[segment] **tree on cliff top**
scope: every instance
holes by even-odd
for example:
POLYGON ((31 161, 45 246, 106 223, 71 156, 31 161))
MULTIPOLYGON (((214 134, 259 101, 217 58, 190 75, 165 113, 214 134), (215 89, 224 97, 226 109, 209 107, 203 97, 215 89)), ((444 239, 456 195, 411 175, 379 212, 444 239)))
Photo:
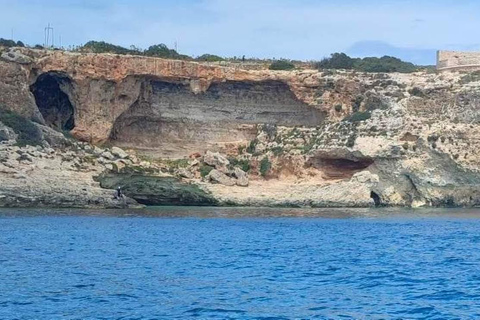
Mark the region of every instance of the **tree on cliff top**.
POLYGON ((125 54, 134 54, 135 52, 126 48, 101 41, 90 41, 80 48, 80 51, 86 52, 97 53, 104 53, 125 54))
POLYGON ((23 47, 25 46, 23 42, 19 41, 15 42, 14 40, 4 39, 5 38, 0 38, 0 46, 7 47, 15 47, 15 46, 19 47, 23 47))
POLYGON ((374 57, 358 58, 352 58, 344 53, 333 53, 330 58, 326 58, 315 64, 317 69, 352 69, 363 72, 397 72, 408 73, 417 71, 419 69, 412 63, 406 62, 394 57, 386 56, 379 58, 374 57))
POLYGON ((147 50, 143 51, 146 56, 150 56, 163 58, 174 59, 192 59, 189 56, 180 54, 176 51, 174 49, 170 49, 164 44, 157 44, 159 45, 154 45, 150 46, 147 50))
POLYGON ((204 54, 196 58, 196 60, 201 61, 213 62, 220 61, 224 61, 225 59, 219 56, 211 54, 204 54))
POLYGON ((408 73, 417 71, 417 67, 412 63, 406 62, 394 57, 384 56, 380 58, 372 57, 368 57, 361 59, 355 59, 354 69, 361 71, 366 72, 395 72, 408 73))
POLYGON ((180 54, 176 51, 172 49, 170 49, 164 44, 155 45, 151 46, 146 50, 142 50, 132 45, 129 49, 116 45, 104 42, 105 41, 89 41, 83 46, 79 50, 83 52, 100 53, 128 54, 135 55, 143 55, 163 58, 174 59, 192 59, 189 56, 180 54))
POLYGON ((317 63, 316 66, 319 69, 352 69, 354 66, 354 59, 353 59, 344 53, 333 53, 330 58, 326 58, 317 63))

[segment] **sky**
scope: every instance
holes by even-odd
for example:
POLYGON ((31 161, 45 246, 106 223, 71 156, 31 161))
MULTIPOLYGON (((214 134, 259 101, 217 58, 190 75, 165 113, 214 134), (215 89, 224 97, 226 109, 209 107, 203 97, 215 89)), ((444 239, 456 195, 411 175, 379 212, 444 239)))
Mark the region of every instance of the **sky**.
POLYGON ((31 45, 44 44, 44 29, 49 22, 54 29, 55 43, 65 46, 83 44, 90 40, 100 40, 128 47, 132 45, 142 48, 161 43, 173 48, 176 42, 179 53, 197 56, 206 53, 229 57, 238 56, 265 58, 285 58, 303 60, 319 60, 335 52, 344 52, 355 57, 391 55, 419 64, 435 64, 437 49, 458 50, 480 50, 480 0, 256 0, 34 0, 0 0, 0 37, 19 40, 31 45))

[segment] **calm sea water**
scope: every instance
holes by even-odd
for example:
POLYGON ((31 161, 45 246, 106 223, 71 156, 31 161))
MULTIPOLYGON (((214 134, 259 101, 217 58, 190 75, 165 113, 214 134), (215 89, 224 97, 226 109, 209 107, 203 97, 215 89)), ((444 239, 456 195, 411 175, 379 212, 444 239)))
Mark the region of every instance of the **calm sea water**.
POLYGON ((320 210, 280 209, 159 208, 142 211, 8 210, 0 210, 0 319, 323 319, 480 319, 480 211, 450 210, 434 210, 414 211, 362 209, 356 210, 324 209, 320 210))

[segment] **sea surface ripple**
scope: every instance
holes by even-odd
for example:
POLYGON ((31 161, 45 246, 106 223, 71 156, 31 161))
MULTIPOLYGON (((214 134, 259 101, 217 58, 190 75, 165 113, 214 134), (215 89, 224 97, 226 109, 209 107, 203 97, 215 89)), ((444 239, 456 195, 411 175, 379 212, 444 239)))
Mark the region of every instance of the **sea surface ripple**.
POLYGON ((0 209, 0 319, 476 319, 480 318, 480 210, 429 210, 419 211, 360 209, 318 209, 158 208, 140 211, 33 210, 0 209))

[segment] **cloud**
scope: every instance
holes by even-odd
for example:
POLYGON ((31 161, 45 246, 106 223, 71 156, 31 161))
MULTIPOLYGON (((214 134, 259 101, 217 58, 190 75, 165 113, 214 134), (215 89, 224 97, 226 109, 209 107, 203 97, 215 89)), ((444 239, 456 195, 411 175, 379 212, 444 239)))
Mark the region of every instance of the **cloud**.
POLYGON ((48 22, 52 23, 57 39, 61 34, 63 44, 82 44, 89 40, 103 40, 125 46, 134 45, 145 48, 152 44, 164 43, 170 46, 176 41, 181 52, 192 55, 211 53, 227 56, 281 57, 318 60, 334 52, 345 51, 357 44, 373 39, 390 44, 395 48, 410 48, 413 58, 423 62, 422 57, 413 54, 415 50, 420 51, 445 48, 454 42, 459 47, 475 46, 476 30, 480 29, 480 22, 476 13, 480 11, 480 2, 464 0, 439 0, 434 2, 425 0, 386 0, 381 2, 370 0, 338 0, 334 2, 323 0, 170 0, 95 0, 48 0, 14 1, 0 0, 0 36, 9 38, 12 27, 17 38, 31 44, 43 43, 43 29, 48 22))

